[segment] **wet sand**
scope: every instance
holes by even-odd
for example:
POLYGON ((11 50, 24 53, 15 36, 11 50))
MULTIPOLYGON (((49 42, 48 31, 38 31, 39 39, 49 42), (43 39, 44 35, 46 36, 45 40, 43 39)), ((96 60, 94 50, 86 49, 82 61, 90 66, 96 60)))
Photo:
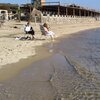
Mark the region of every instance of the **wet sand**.
POLYGON ((38 46, 40 47, 36 47, 36 50, 37 54, 33 56, 31 56, 25 59, 22 59, 18 62, 10 64, 4 65, 2 69, 0 69, 0 81, 10 80, 8 79, 12 78, 18 74, 20 73, 18 72, 20 72, 25 68, 26 68, 32 64, 32 63, 42 59, 48 58, 47 57, 52 55, 52 54, 47 52, 48 50, 48 48, 46 48, 43 46, 38 46))
MULTIPOLYGON (((50 38, 46 39, 48 40, 43 40, 41 36, 40 28, 39 27, 39 23, 35 24, 36 23, 31 23, 35 31, 35 40, 17 40, 16 37, 24 37, 25 35, 24 31, 23 30, 23 25, 27 24, 25 23, 27 22, 22 22, 8 21, 9 22, 5 22, 3 26, 0 29, 0 69, 2 69, 4 65, 18 62, 21 59, 26 59, 28 57, 36 54, 35 49, 36 46, 39 46, 45 44, 43 43, 47 43, 50 42, 50 38), (18 28, 13 28, 16 26, 18 28)), ((59 24, 53 23, 55 24, 50 24, 50 27, 52 31, 56 33, 56 38, 66 35, 68 36, 70 34, 75 34, 75 32, 78 32, 84 30, 100 27, 100 23, 99 21, 95 21, 87 22, 82 21, 81 23, 75 23, 59 24)))
MULTIPOLYGON (((7 77, 1 79, 0 86, 0 99, 3 100, 100 100, 100 80, 99 82, 100 77, 99 56, 99 52, 100 48, 99 43, 100 45, 100 39, 99 35, 100 31, 99 29, 92 29, 94 30, 80 32, 78 33, 72 34, 57 40, 55 44, 52 42, 48 44, 44 44, 44 46, 40 47, 37 48, 37 55, 31 57, 23 60, 18 63, 14 65, 13 63, 13 66, 19 67, 19 71, 15 71, 11 68, 13 72, 17 72, 9 76, 7 72, 7 77), (20 66, 24 66, 24 68, 21 69, 20 70, 20 66)), ((4 75, 4 73, 1 74, 4 75)))

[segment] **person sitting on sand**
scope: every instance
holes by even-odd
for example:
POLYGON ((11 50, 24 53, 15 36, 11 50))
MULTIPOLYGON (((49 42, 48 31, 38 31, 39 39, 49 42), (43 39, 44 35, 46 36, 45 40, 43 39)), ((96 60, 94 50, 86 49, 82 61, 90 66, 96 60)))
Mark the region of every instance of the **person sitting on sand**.
POLYGON ((44 23, 43 25, 45 33, 46 33, 46 36, 50 36, 53 41, 54 39, 54 37, 55 33, 49 30, 49 28, 47 24, 48 23, 44 23))
POLYGON ((25 26, 24 30, 26 34, 31 34, 32 38, 30 39, 34 39, 35 32, 34 31, 32 27, 28 21, 27 24, 25 26))

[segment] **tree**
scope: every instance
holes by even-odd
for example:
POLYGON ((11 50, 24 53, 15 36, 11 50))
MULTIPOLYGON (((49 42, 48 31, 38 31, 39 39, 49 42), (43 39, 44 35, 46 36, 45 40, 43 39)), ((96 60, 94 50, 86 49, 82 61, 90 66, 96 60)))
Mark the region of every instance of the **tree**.
POLYGON ((41 6, 41 0, 34 0, 34 4, 33 4, 36 9, 39 9, 41 6))

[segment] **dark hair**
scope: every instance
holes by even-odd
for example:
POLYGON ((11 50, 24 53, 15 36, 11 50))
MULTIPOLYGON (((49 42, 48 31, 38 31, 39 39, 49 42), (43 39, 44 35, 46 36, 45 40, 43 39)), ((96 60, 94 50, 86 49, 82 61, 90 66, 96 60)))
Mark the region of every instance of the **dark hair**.
POLYGON ((27 26, 28 25, 31 23, 27 22, 27 26))
POLYGON ((49 30, 47 23, 44 23, 43 26, 45 27, 49 30))

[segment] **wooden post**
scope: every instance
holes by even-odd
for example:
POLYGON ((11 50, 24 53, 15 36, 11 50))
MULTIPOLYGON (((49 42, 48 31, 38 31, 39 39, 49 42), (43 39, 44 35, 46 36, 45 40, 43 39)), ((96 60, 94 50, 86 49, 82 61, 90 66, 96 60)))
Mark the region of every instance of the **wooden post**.
POLYGON ((81 16, 81 9, 79 9, 79 16, 81 16))
POLYGON ((86 11, 84 9, 84 16, 86 16, 86 11))
POLYGON ((20 16, 21 16, 20 5, 18 7, 18 21, 20 22, 21 21, 20 16))
POLYGON ((58 4, 58 17, 60 14, 60 6, 58 4))
POLYGON ((73 16, 75 16, 75 9, 73 7, 73 16))
POLYGON ((58 17, 60 14, 60 3, 59 1, 58 10, 58 17))
POLYGON ((88 16, 91 16, 89 14, 89 10, 88 12, 88 16))
POLYGON ((68 14, 68 10, 66 6, 66 17, 68 14))
POLYGON ((90 16, 92 17, 92 12, 90 12, 90 16))

